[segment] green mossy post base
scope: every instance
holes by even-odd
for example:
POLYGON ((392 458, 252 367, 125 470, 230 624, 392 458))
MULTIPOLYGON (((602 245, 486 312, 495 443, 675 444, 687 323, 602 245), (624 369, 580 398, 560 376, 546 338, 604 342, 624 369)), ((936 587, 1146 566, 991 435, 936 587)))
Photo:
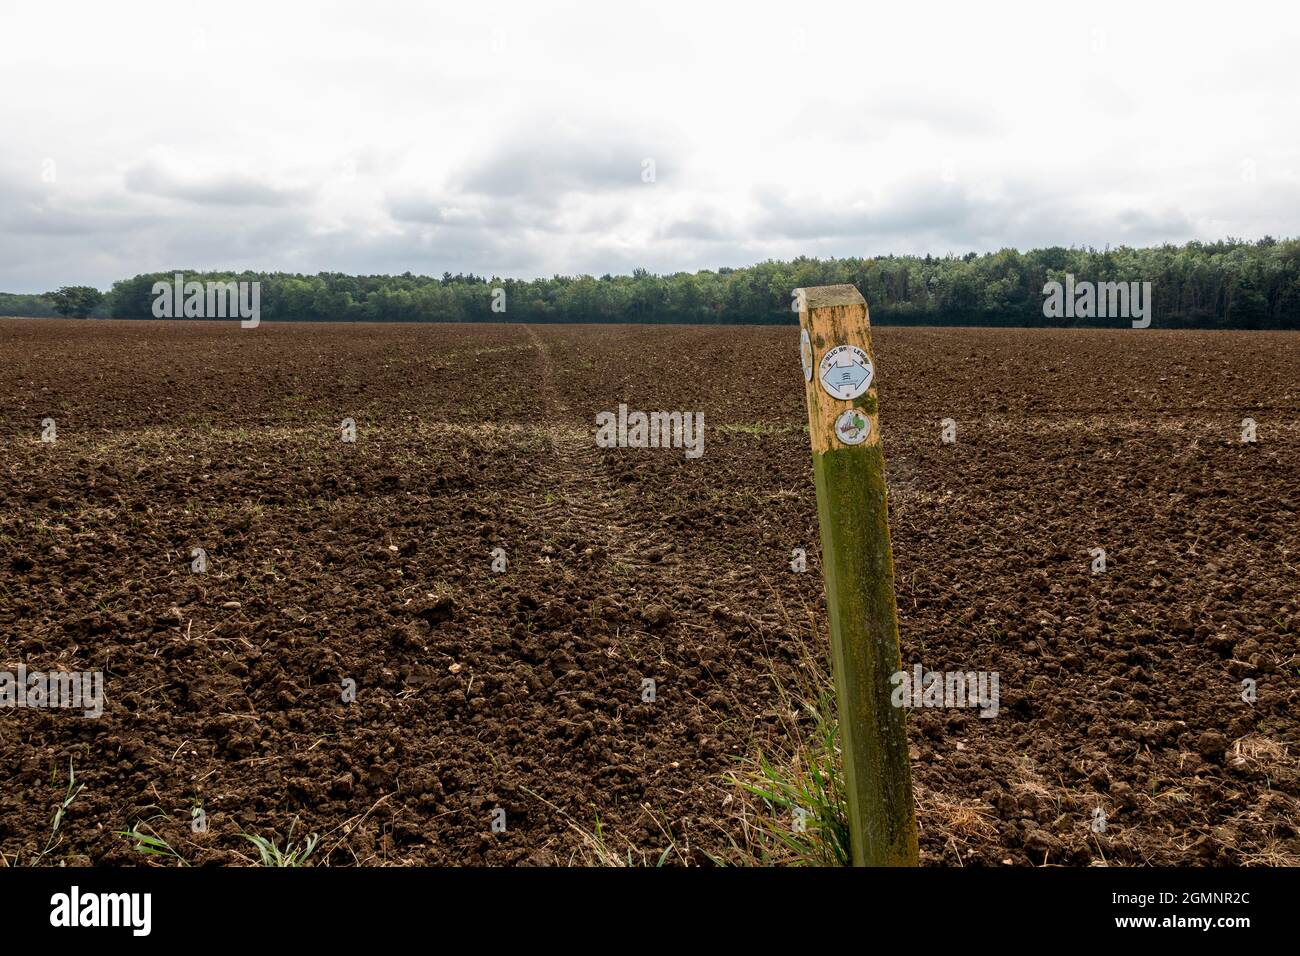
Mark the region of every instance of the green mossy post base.
POLYGON ((806 388, 834 674, 854 866, 916 866, 919 859, 904 710, 891 705, 891 676, 901 668, 883 456, 879 433, 875 382, 862 394, 848 401, 832 396, 820 383, 819 364, 827 351, 843 344, 861 348, 873 363, 866 303, 853 285, 798 289, 801 328, 809 334, 812 370, 806 388), (868 435, 860 444, 847 444, 836 435, 835 420, 847 409, 855 409, 871 423, 868 435))

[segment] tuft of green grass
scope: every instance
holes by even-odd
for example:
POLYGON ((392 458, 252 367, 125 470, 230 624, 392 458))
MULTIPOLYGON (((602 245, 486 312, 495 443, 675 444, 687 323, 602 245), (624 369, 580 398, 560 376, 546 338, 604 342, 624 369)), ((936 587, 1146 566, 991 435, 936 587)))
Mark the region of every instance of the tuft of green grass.
MULTIPOLYGON (((165 813, 157 813, 152 816, 137 822, 131 829, 115 831, 115 835, 134 841, 133 851, 149 856, 168 857, 175 860, 178 865, 186 866, 190 863, 156 831, 152 825, 152 821, 167 818, 165 813)), ((155 806, 145 809, 160 809, 155 806)))
POLYGON ((314 851, 320 839, 318 833, 310 833, 301 844, 294 844, 293 833, 298 821, 296 817, 290 825, 283 850, 273 841, 261 836, 245 833, 240 834, 257 847, 261 865, 267 867, 302 867, 308 865, 307 861, 314 851))
POLYGON ((846 784, 843 776, 836 696, 829 663, 814 650, 827 644, 816 639, 822 631, 808 606, 804 605, 801 625, 778 598, 776 602, 790 634, 795 634, 797 655, 792 666, 768 661, 769 678, 776 692, 776 714, 780 727, 748 755, 737 756, 737 766, 722 780, 730 791, 727 801, 740 826, 740 840, 728 835, 730 850, 713 862, 745 866, 850 866, 852 861, 846 784))
POLYGON ((170 857, 176 860, 181 865, 189 865, 187 861, 172 847, 162 838, 152 833, 147 834, 138 829, 122 831, 116 831, 118 835, 135 841, 134 850, 145 855, 170 857))
POLYGON ((59 844, 59 831, 65 815, 68 809, 85 786, 76 784, 75 770, 70 756, 69 761, 69 770, 68 785, 63 799, 56 809, 52 818, 51 831, 45 847, 32 861, 33 866, 39 865, 44 858, 59 844))
POLYGON ((800 704, 812 722, 812 731, 795 736, 788 751, 775 760, 761 751, 729 776, 729 782, 750 798, 753 814, 747 828, 749 837, 748 862, 764 865, 803 866, 850 866, 851 850, 845 785, 843 777, 834 692, 822 692, 814 703, 804 701, 800 704))

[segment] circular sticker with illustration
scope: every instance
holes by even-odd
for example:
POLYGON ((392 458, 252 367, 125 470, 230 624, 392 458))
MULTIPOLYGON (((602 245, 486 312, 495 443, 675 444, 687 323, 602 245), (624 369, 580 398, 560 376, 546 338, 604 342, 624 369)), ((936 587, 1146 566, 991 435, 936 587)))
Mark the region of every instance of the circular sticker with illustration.
POLYGON ((844 443, 850 445, 857 445, 866 440, 870 433, 870 421, 863 413, 855 409, 848 409, 839 415, 835 422, 835 434, 844 443))
POLYGON ((820 362, 819 379, 826 392, 836 399, 851 400, 858 397, 867 391, 873 381, 874 371, 871 360, 861 348, 849 345, 839 345, 826 352, 820 362))
POLYGON ((808 329, 801 329, 800 344, 800 355, 805 381, 810 381, 812 376, 813 352, 808 329))

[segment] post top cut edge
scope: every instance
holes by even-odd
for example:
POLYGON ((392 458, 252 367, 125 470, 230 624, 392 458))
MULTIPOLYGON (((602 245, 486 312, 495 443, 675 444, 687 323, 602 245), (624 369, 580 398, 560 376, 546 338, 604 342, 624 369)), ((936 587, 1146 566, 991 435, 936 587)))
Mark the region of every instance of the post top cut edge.
POLYGON ((839 306, 856 305, 865 305, 865 300, 857 288, 851 284, 832 285, 797 289, 795 293, 803 295, 801 300, 807 310, 839 306))

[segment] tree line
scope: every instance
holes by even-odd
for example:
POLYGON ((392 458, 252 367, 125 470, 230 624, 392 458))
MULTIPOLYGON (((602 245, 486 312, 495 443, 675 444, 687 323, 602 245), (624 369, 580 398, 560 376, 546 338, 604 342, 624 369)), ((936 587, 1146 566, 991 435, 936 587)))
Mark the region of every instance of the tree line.
POLYGON ((1252 241, 1233 240, 1140 248, 1050 248, 957 256, 897 256, 769 261, 751 266, 658 275, 639 268, 630 275, 582 275, 522 280, 444 273, 440 278, 413 274, 372 275, 174 271, 144 274, 116 282, 97 305, 85 287, 68 287, 46 297, 0 295, 0 314, 49 315, 59 313, 135 319, 153 319, 154 282, 171 283, 176 272, 193 281, 260 281, 263 321, 605 322, 761 324, 793 322, 792 293, 798 287, 850 283, 864 292, 875 324, 1012 326, 1128 326, 1123 318, 1044 317, 1044 285, 1070 276, 1089 282, 1151 282, 1156 327, 1300 329, 1300 239, 1252 241))

